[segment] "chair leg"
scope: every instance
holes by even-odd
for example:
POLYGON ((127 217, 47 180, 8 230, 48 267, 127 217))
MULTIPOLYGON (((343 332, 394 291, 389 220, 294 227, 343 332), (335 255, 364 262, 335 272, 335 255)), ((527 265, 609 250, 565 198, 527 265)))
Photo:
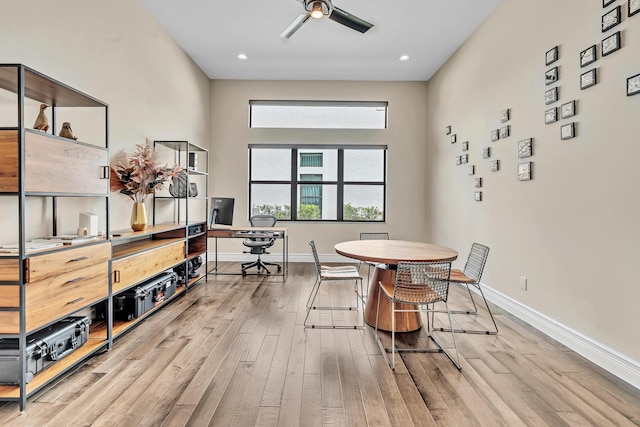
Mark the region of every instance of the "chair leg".
POLYGON ((313 287, 307 302, 307 308, 306 306, 307 313, 304 322, 305 328, 322 329, 364 329, 364 310, 363 310, 361 322, 358 322, 358 317, 357 312, 360 306, 358 301, 359 299, 357 290, 358 280, 362 280, 357 278, 354 287, 354 291, 356 298, 356 306, 316 306, 314 303, 318 295, 321 284, 324 281, 319 277, 313 287), (312 324, 307 323, 311 310, 326 311, 343 310, 356 312, 356 325, 333 325, 333 314, 332 317, 332 325, 312 324))
MULTIPOLYGON (((494 330, 479 330, 463 328, 459 321, 452 315, 453 320, 460 328, 453 328, 451 324, 449 328, 434 328, 434 330, 446 332, 466 333, 473 334, 496 335, 498 332, 498 328, 494 317, 480 285, 478 284, 473 284, 478 290, 494 326, 494 330)), ((474 308, 474 311, 467 311, 463 310, 455 311, 451 311, 451 315, 460 314, 478 314, 478 312, 473 293, 469 287, 469 284, 466 284, 468 292, 474 308)))
MULTIPOLYGON (((459 370, 461 370, 461 366, 459 358, 459 354, 455 337, 455 332, 452 325, 453 319, 452 315, 448 308, 448 305, 445 301, 445 311, 447 315, 449 322, 449 328, 444 330, 451 332, 451 334, 454 350, 455 348, 455 361, 452 356, 438 341, 433 335, 432 332, 440 329, 427 330, 428 336, 436 345, 439 348, 436 351, 444 353, 447 357, 454 365, 459 370)), ((435 306, 431 311, 431 314, 442 311, 435 310, 435 306)), ((435 352, 432 350, 428 349, 424 352, 435 352)), ((429 329, 429 322, 427 326, 429 329)))
POLYGON ((378 330, 380 309, 380 301, 382 292, 378 292, 378 302, 376 314, 376 319, 374 331, 374 335, 377 343, 380 349, 382 354, 391 370, 394 370, 395 364, 394 366, 395 359, 393 363, 387 354, 388 349, 384 347, 380 338, 379 332, 378 330))

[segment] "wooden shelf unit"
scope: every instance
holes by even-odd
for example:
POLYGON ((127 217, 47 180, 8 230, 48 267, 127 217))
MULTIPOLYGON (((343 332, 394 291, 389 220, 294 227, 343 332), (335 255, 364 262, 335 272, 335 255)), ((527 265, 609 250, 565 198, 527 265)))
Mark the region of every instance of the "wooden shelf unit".
MULTIPOLYGON (((108 112, 107 104, 21 64, 0 64, 0 89, 17 95, 15 125, 0 128, 0 199, 16 206, 17 252, 0 256, 0 339, 17 340, 20 367, 27 364, 27 336, 69 316, 90 311, 94 305, 109 302, 109 276, 110 243, 105 239, 88 242, 81 245, 67 245, 39 251, 28 251, 26 243, 33 237, 28 234, 33 226, 25 212, 26 201, 36 198, 50 200, 52 208, 49 226, 51 235, 58 235, 58 202, 64 198, 95 198, 108 236, 109 190, 108 112), (53 134, 53 130, 59 129, 56 112, 59 107, 103 109, 104 141, 86 141, 63 138, 53 134), (50 133, 28 128, 25 124, 25 107, 26 103, 44 103, 49 105, 50 133), (73 179, 69 180, 69 169, 73 169, 73 179)), ((21 410, 25 409, 28 396, 40 389, 93 354, 109 346, 109 332, 90 327, 88 341, 71 353, 40 372, 27 385, 25 369, 21 368, 18 385, 0 385, 0 400, 19 401, 21 410)), ((12 222, 11 216, 4 222, 12 222)))

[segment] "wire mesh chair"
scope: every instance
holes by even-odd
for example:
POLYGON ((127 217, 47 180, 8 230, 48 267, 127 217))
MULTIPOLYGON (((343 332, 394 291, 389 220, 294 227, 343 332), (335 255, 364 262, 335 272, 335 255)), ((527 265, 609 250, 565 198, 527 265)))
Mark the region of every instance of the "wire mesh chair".
POLYGON ((331 266, 321 265, 319 259, 314 241, 313 240, 308 243, 311 247, 315 262, 317 277, 307 301, 306 308, 307 311, 304 323, 305 328, 330 329, 360 329, 364 328, 364 313, 359 317, 356 313, 356 318, 361 317, 361 321, 353 325, 335 325, 333 322, 333 310, 339 310, 358 311, 360 298, 358 295, 358 284, 359 286, 361 295, 363 286, 361 277, 358 270, 355 266, 331 266), (340 282, 354 281, 354 290, 356 294, 356 302, 355 306, 320 306, 314 305, 322 283, 325 282, 340 282), (312 324, 308 323, 311 310, 326 311, 331 311, 332 325, 322 324, 312 324))
MULTIPOLYGON (((360 234, 360 240, 389 240, 389 232, 364 232, 360 234)), ((367 264, 368 269, 367 272, 367 284, 370 280, 370 272, 371 268, 376 266, 378 264, 364 261, 360 261, 358 265, 358 271, 363 263, 367 264)), ((366 300, 367 295, 362 295, 363 301, 367 301, 366 300)))
MULTIPOLYGON (((258 255, 257 260, 250 262, 242 263, 241 268, 243 276, 247 275, 246 270, 256 266, 259 273, 263 268, 267 275, 270 275, 270 271, 267 266, 276 266, 279 273, 282 267, 278 264, 264 261, 261 259, 261 255, 268 254, 267 249, 274 245, 275 241, 275 238, 250 237, 243 239, 243 245, 251 249, 249 251, 245 251, 242 253, 249 253, 258 255)), ((270 215, 255 215, 250 218, 251 227, 274 227, 277 221, 277 217, 270 215)))
POLYGON ((380 292, 378 296, 378 309, 376 315, 375 338, 387 362, 393 371, 395 367, 395 355, 399 352, 443 352, 457 368, 461 370, 458 351, 455 339, 455 334, 451 331, 451 336, 455 353, 455 357, 440 344, 432 334, 433 317, 435 313, 446 313, 451 327, 452 323, 452 316, 447 304, 449 287, 449 282, 451 262, 400 262, 397 267, 395 283, 379 282, 380 292), (437 348, 396 348, 395 341, 395 319, 398 312, 426 312, 427 328, 428 337, 434 342, 437 348), (391 306, 391 347, 387 348, 382 343, 378 329, 380 310, 380 300, 383 296, 389 299, 391 306), (395 303, 415 305, 416 309, 397 309, 395 303), (445 310, 435 310, 435 303, 444 303, 445 310), (391 352, 391 358, 387 355, 391 352))
MULTIPOLYGON (((468 333, 494 335, 498 333, 498 328, 493 315, 481 287, 480 282, 489 252, 489 247, 478 243, 473 243, 467 260, 463 270, 452 269, 451 272, 450 282, 466 286, 471 301, 473 306, 473 310, 464 310, 452 311, 452 314, 461 314, 478 315, 478 309, 470 286, 474 286, 477 290, 481 297, 492 321, 494 326, 494 330, 487 330, 465 329, 455 318, 453 318, 458 328, 452 331, 459 333, 468 333)), ((447 328, 434 328, 440 331, 451 331, 447 328)))

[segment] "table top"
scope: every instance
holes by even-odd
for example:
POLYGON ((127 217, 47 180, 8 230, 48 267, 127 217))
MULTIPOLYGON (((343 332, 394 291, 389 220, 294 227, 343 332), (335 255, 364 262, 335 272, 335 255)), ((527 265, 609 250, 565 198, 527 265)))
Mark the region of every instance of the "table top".
POLYGON ((352 241, 342 242, 335 245, 335 251, 339 254, 347 257, 370 262, 395 265, 400 261, 414 261, 418 262, 433 261, 452 261, 456 260, 458 255, 457 251, 446 247, 433 244, 398 240, 356 240, 352 241))

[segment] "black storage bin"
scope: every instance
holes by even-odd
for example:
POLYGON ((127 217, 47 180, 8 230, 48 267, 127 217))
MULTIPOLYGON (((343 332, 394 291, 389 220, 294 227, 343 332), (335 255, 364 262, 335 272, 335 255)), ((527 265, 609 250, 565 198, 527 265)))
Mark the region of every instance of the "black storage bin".
MULTIPOLYGON (((28 383, 40 372, 83 345, 88 339, 90 321, 89 317, 68 317, 27 337, 26 348, 26 383, 28 383)), ((17 338, 0 339, 0 384, 19 384, 20 376, 20 354, 17 338)))
POLYGON ((132 320, 140 316, 176 293, 177 274, 171 271, 167 271, 151 279, 132 289, 125 291, 114 297, 113 301, 114 305, 114 318, 122 320, 132 320))

